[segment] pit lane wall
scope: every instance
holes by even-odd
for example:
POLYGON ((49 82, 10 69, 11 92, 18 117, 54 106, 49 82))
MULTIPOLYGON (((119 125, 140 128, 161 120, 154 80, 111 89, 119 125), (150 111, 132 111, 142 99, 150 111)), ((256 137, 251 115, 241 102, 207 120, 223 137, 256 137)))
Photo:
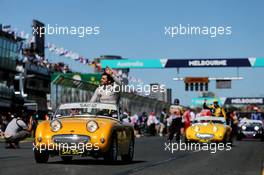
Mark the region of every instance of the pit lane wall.
MULTIPOLYGON (((61 76, 56 79, 56 81, 52 81, 51 88, 51 98, 50 102, 52 110, 55 111, 58 106, 62 103, 79 102, 89 102, 94 92, 97 87, 97 85, 90 83, 75 80, 65 77, 61 76)), ((136 114, 140 115, 143 111, 148 113, 154 111, 156 115, 159 115, 163 108, 167 108, 168 109, 170 104, 165 102, 156 100, 157 99, 150 98, 146 96, 141 96, 136 94, 128 93, 120 93, 120 105, 122 110, 127 109, 132 115, 136 114)))

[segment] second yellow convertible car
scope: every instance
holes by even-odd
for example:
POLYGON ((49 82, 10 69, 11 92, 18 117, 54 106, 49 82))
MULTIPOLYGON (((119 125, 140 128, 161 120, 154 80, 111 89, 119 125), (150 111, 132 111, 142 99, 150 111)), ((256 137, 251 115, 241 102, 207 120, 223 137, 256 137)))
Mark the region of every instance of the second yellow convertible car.
POLYGON ((37 163, 43 163, 47 162, 50 156, 61 156, 63 161, 71 161, 73 156, 91 156, 96 158, 101 157, 111 162, 116 161, 120 155, 123 161, 132 161, 134 153, 134 133, 133 126, 129 124, 123 123, 119 120, 119 111, 116 105, 99 103, 69 103, 60 105, 52 120, 40 122, 36 130, 34 145, 34 156, 37 163))
POLYGON ((186 142, 222 142, 224 143, 231 142, 231 127, 227 125, 226 126, 226 121, 224 117, 202 116, 204 117, 197 117, 193 122, 191 126, 186 130, 185 139, 186 142))

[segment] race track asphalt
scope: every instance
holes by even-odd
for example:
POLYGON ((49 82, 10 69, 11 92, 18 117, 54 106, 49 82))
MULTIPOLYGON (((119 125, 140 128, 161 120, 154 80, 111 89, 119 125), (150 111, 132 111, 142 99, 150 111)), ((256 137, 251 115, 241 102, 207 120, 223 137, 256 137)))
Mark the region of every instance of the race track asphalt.
POLYGON ((50 158, 48 163, 44 164, 37 164, 34 159, 32 149, 32 143, 28 142, 21 143, 21 149, 5 149, 5 144, 0 142, 0 175, 27 175, 31 174, 42 175, 72 175, 76 174, 103 175, 109 174, 122 175, 130 174, 163 175, 175 174, 184 175, 260 175, 262 171, 264 156, 264 143, 257 140, 235 141, 234 145, 230 151, 216 151, 216 153, 210 153, 213 151, 203 150, 175 151, 172 153, 165 144, 165 139, 160 137, 144 137, 136 139, 134 160, 132 163, 126 164, 119 161, 115 164, 108 164, 101 159, 95 159, 88 157, 77 157, 73 159, 71 163, 67 164, 61 161, 60 157, 56 157, 50 158))

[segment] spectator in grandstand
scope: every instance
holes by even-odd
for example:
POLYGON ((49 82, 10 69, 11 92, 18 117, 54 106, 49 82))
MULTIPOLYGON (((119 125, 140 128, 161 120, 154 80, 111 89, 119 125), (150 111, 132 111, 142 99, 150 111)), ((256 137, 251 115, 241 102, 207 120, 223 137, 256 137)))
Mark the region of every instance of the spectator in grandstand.
POLYGON ((71 72, 69 66, 64 63, 61 62, 57 63, 51 63, 46 59, 37 55, 31 54, 27 51, 24 51, 23 53, 24 55, 22 60, 16 60, 16 65, 23 65, 24 68, 25 66, 25 64, 28 63, 33 64, 37 66, 42 67, 49 69, 49 71, 54 72, 54 71, 56 72, 67 73, 71 72))

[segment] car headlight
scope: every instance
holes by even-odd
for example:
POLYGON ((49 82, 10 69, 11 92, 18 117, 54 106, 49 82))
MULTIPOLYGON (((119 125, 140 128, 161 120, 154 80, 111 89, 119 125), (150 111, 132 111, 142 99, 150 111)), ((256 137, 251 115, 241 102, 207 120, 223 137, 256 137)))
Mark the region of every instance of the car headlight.
POLYGON ((217 132, 218 130, 218 129, 215 125, 213 128, 213 132, 217 132))
POLYGON ((197 126, 195 126, 194 129, 195 132, 199 132, 200 128, 197 126))
POLYGON ((246 130, 246 126, 243 125, 241 128, 243 129, 241 130, 246 130))
POLYGON ((255 126, 254 129, 256 131, 258 131, 260 129, 259 126, 255 126))
POLYGON ((52 131, 55 132, 59 131, 61 129, 62 125, 60 121, 58 120, 53 120, 52 122, 51 120, 50 126, 52 131))
POLYGON ((90 132, 94 132, 99 128, 97 122, 93 121, 89 121, 87 124, 87 130, 90 132))

